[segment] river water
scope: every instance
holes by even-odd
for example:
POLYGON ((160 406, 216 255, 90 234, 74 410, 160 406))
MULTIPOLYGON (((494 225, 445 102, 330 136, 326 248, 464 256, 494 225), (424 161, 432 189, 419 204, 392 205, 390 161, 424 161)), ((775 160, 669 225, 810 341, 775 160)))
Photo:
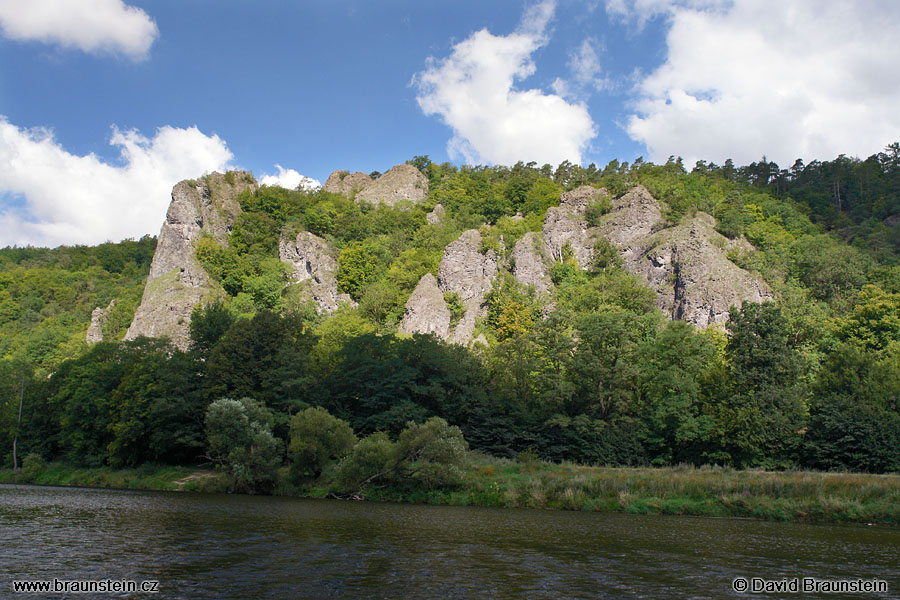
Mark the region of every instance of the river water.
POLYGON ((774 580, 801 578, 878 580, 886 582, 887 592, 851 596, 863 598, 900 598, 900 529, 871 526, 817 526, 743 520, 466 507, 426 506, 285 498, 0 485, 0 597, 224 598, 248 599, 337 598, 480 598, 768 598, 817 596, 779 593, 739 594, 732 589, 735 578, 774 580), (12 594, 13 580, 106 580, 159 581, 159 594, 12 594))

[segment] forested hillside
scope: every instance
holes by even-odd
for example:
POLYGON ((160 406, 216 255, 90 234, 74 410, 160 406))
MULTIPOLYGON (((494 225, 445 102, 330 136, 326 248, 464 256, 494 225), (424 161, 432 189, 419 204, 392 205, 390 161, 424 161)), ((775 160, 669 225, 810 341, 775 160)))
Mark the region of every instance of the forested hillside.
POLYGON ((0 358, 26 363, 44 376, 54 371, 61 361, 82 353, 86 349, 85 334, 95 307, 108 307, 111 300, 116 300, 103 332, 107 339, 121 339, 130 322, 140 297, 156 244, 154 238, 145 237, 137 241, 130 240, 91 247, 80 246, 52 248, 0 248, 0 358))
MULTIPOLYGON (((863 160, 841 158, 783 169, 765 159, 745 167, 699 163, 689 173, 675 157, 663 165, 612 162, 604 168, 573 166, 456 167, 417 157, 410 162, 427 177, 429 194, 417 204, 375 205, 329 191, 301 192, 265 186, 237 197, 242 210, 224 243, 205 236, 195 245, 196 256, 221 293, 193 313, 188 351, 144 338, 118 343, 138 300, 153 246, 151 239, 87 249, 8 249, 0 252, 0 303, 3 405, 0 421, 0 453, 9 464, 20 391, 25 399, 18 450, 82 464, 196 463, 209 453, 209 404, 223 398, 251 398, 258 402, 231 406, 237 420, 261 409, 281 445, 273 460, 287 460, 292 417, 309 407, 323 407, 375 447, 413 422, 439 417, 460 428, 471 447, 504 457, 530 451, 548 459, 617 465, 714 463, 738 466, 834 468, 881 472, 900 470, 900 145, 863 160), (656 198, 668 229, 704 213, 712 215, 729 260, 765 282, 777 301, 734 306, 725 325, 701 329, 662 314, 653 291, 625 267, 616 246, 599 239, 587 269, 565 251, 550 267, 551 292, 545 296, 511 276, 515 243, 529 232, 540 233, 549 207, 559 206, 561 193, 584 185, 606 188, 614 200, 640 184, 656 198), (407 301, 425 274, 436 275, 446 247, 468 229, 478 229, 483 252, 492 252, 500 266, 474 333, 483 341, 460 346, 430 336, 397 334, 407 301), (337 291, 350 298, 332 312, 318 310, 305 285, 290 284, 290 266, 281 260, 279 246, 302 231, 321 237, 334 249, 337 291), (103 342, 84 350, 83 339, 91 309, 118 299, 103 342)), ((611 207, 600 200, 586 207, 587 222, 600 222, 611 207)), ((466 311, 459 297, 447 292, 443 299, 456 323, 466 311)))

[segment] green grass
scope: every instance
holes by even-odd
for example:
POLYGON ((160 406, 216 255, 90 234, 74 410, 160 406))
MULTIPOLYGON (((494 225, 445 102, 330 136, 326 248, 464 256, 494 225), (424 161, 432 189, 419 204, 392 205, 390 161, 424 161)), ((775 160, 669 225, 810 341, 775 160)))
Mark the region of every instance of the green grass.
POLYGON ((148 465, 130 469, 114 469, 109 467, 91 468, 70 466, 60 463, 50 463, 31 473, 24 469, 17 473, 10 469, 0 469, 0 483, 24 483, 40 485, 68 486, 144 490, 189 491, 209 491, 214 492, 227 491, 228 483, 222 474, 203 469, 189 467, 148 465))
MULTIPOLYGON (((633 514, 656 514, 754 518, 768 520, 819 523, 871 523, 900 525, 900 475, 882 475, 796 471, 771 472, 717 467, 615 468, 527 461, 523 463, 473 453, 463 486, 453 489, 418 489, 407 487, 389 487, 367 490, 366 500, 438 504, 541 508, 587 511, 615 511, 633 514)), ((225 492, 231 488, 225 474, 196 468, 146 465, 135 469, 77 468, 52 462, 27 476, 8 469, 0 471, 0 483, 25 483, 129 489, 225 492)), ((315 484, 297 485, 288 481, 288 468, 283 468, 274 491, 276 495, 326 498, 331 490, 328 474, 315 484)))
POLYGON ((882 475, 796 471, 771 472, 717 467, 613 468, 534 462, 524 464, 486 457, 476 457, 469 472, 469 487, 480 491, 493 484, 504 491, 503 506, 602 511, 622 511, 630 513, 747 517, 783 521, 879 523, 900 524, 900 475, 882 475))

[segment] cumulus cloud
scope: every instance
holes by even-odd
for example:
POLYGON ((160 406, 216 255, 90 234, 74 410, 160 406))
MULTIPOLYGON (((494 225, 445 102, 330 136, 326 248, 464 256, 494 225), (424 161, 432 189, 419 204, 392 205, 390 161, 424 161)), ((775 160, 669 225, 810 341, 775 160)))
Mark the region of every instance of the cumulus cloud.
POLYGON ((712 9, 724 9, 731 5, 731 0, 606 0, 606 7, 607 14, 628 23, 635 23, 639 29, 643 28, 649 20, 661 16, 670 16, 680 9, 693 9, 697 10, 712 9))
POLYGON ((93 244, 158 232, 165 216, 173 185, 182 179, 195 178, 207 172, 227 169, 233 157, 224 141, 215 135, 207 136, 194 127, 184 129, 167 126, 158 129, 151 139, 135 131, 121 131, 113 127, 110 144, 120 149, 120 164, 108 164, 92 154, 81 156, 72 154, 60 146, 49 131, 42 129, 21 129, 0 116, 0 245, 24 245, 55 246, 61 244, 93 244))
POLYGON ((90 53, 122 53, 133 59, 139 60, 146 57, 150 47, 158 35, 158 30, 154 21, 141 9, 124 4, 122 0, 0 0, 0 28, 5 37, 15 40, 31 40, 71 47, 90 53))
POLYGON ((569 79, 557 78, 552 85, 552 89, 561 96, 573 98, 583 98, 595 91, 602 91, 613 87, 611 80, 605 76, 599 55, 598 48, 599 44, 595 38, 590 37, 582 41, 579 47, 569 53, 568 67, 571 75, 569 79))
POLYGON ((303 175, 293 169, 286 169, 276 163, 277 174, 273 175, 264 175, 260 180, 260 184, 271 186, 277 186, 293 190, 297 189, 312 190, 322 186, 319 181, 303 175))
POLYGON ((547 43, 546 29, 555 9, 555 2, 545 1, 531 7, 526 11, 518 28, 507 36, 497 36, 484 29, 455 45, 450 56, 444 59, 428 58, 425 70, 414 76, 413 83, 417 90, 417 102, 426 115, 438 115, 454 132, 448 144, 450 157, 472 163, 513 164, 520 160, 554 164, 567 160, 580 163, 583 149, 595 134, 594 125, 586 107, 580 103, 570 103, 558 94, 548 94, 538 89, 518 90, 514 85, 535 73, 536 67, 532 59, 533 53, 547 43))
POLYGON ((900 29, 900 5, 889 0, 868 0, 851 3, 833 3, 814 0, 737 0, 704 10, 678 2, 667 3, 669 26, 666 61, 638 83, 636 112, 626 124, 630 137, 647 145, 652 159, 658 161, 674 154, 684 156, 688 165, 699 158, 720 161, 730 157, 740 164, 758 160, 763 154, 785 167, 797 159, 827 159, 842 154, 868 156, 900 138, 900 86, 894 54, 896 34, 900 29))

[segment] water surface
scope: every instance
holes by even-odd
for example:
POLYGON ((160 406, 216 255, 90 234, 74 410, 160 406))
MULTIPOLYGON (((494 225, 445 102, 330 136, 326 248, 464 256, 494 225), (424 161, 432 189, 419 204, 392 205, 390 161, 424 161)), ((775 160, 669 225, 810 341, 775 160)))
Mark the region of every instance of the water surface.
MULTIPOLYGON (((460 598, 785 598, 779 594, 738 594, 731 588, 735 577, 849 579, 881 579, 888 583, 888 593, 856 596, 870 598, 900 598, 900 529, 862 526, 819 526, 746 520, 589 513, 540 510, 426 506, 265 497, 0 485, 0 597, 12 596, 12 579, 98 579, 159 580, 161 598, 437 598, 445 600, 460 598)), ((151 597, 135 594, 103 597, 151 597)))

